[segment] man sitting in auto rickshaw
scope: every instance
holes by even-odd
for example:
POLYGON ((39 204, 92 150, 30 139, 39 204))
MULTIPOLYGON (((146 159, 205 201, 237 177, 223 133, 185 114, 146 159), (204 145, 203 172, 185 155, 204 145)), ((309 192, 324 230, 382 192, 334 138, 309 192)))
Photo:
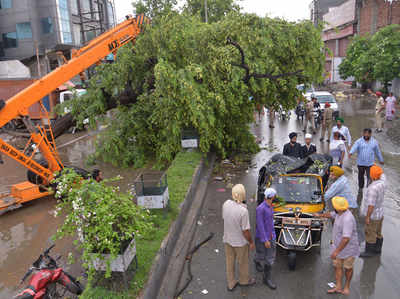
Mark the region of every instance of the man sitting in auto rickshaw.
POLYGON ((283 155, 290 156, 296 158, 302 158, 302 146, 298 143, 297 142, 297 133, 295 132, 293 132, 289 134, 289 136, 290 142, 284 145, 283 151, 283 155))

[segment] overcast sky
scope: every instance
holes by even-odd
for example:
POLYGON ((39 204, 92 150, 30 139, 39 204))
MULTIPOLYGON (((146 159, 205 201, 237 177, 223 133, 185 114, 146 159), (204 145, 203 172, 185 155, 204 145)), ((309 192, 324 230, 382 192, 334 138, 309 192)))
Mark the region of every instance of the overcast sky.
MULTIPOLYGON (((247 12, 256 13, 261 16, 265 16, 267 14, 273 17, 282 17, 288 20, 295 21, 299 19, 309 19, 310 13, 308 7, 312 0, 244 0, 239 3, 243 8, 243 10, 247 12)), ((122 21, 125 15, 133 13, 132 4, 131 6, 132 0, 113 0, 115 1, 117 16, 117 20, 122 21)))

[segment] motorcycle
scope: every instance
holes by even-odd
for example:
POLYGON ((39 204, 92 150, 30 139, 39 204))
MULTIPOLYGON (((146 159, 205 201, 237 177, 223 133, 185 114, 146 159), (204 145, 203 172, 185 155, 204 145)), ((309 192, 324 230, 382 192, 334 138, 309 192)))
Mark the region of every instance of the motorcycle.
POLYGON ((279 116, 281 120, 283 120, 290 119, 291 113, 291 111, 290 110, 286 111, 282 106, 280 106, 279 111, 279 116))
POLYGON ((296 108, 295 112, 297 116, 297 120, 301 120, 300 119, 303 121, 304 120, 305 110, 304 103, 302 102, 298 104, 296 108))
POLYGON ((55 245, 52 245, 41 254, 28 270, 21 280, 21 285, 32 274, 33 274, 29 281, 29 285, 20 293, 13 298, 19 299, 45 299, 64 298, 64 296, 67 291, 73 294, 78 295, 82 294, 83 290, 83 286, 76 279, 61 268, 58 267, 57 262, 61 257, 61 256, 55 259, 48 255, 55 245), (63 285, 62 292, 57 290, 58 285, 63 285))
POLYGON ((313 114, 315 127, 316 129, 321 125, 322 121, 322 110, 319 108, 314 108, 313 110, 313 114))

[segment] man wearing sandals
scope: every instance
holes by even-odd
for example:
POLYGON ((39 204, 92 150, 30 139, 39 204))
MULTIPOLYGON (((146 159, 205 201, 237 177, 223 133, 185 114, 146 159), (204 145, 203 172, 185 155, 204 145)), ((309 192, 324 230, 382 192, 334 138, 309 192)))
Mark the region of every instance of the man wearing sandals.
POLYGON ((224 223, 224 229, 223 242, 225 247, 226 265, 226 272, 228 285, 227 287, 228 291, 233 291, 238 284, 242 286, 255 285, 255 278, 250 278, 249 269, 249 250, 254 250, 255 246, 251 236, 250 228, 249 215, 247 207, 244 203, 246 196, 245 189, 242 184, 237 184, 232 189, 232 200, 230 199, 223 204, 222 215, 224 223), (238 264, 239 282, 235 278, 235 269, 236 261, 238 264))
POLYGON ((359 256, 360 254, 356 221, 353 215, 348 209, 349 205, 347 200, 343 197, 335 196, 337 197, 332 198, 332 204, 335 211, 322 214, 314 214, 315 217, 331 218, 334 219, 334 224, 332 234, 333 235, 331 259, 332 259, 335 270, 336 286, 327 292, 331 294, 337 293, 349 295, 350 291, 350 284, 353 274, 353 267, 355 258, 359 256), (344 268, 345 280, 345 284, 342 290, 343 267, 344 268))

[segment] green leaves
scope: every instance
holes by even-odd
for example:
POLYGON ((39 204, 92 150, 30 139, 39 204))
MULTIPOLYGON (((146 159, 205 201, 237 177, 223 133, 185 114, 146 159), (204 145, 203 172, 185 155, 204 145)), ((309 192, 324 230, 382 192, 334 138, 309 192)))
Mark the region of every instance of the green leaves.
MULTIPOLYGON (((109 183, 118 179, 101 181, 103 182, 98 183, 91 179, 85 180, 71 169, 66 168, 54 182, 57 186, 56 197, 59 200, 56 209, 56 213, 62 213, 66 215, 64 223, 57 231, 55 238, 58 239, 68 236, 75 236, 80 240, 73 243, 83 250, 81 259, 88 271, 90 280, 93 277, 94 271, 93 267, 90 267, 95 259, 100 258, 103 253, 109 254, 114 258, 121 253, 122 247, 125 243, 130 241, 134 235, 136 240, 150 237, 154 230, 153 218, 148 211, 134 204, 133 200, 131 195, 119 193, 118 187, 109 186, 109 183)), ((106 277, 111 274, 109 265, 106 272, 106 277)))
POLYGON ((88 93, 73 104, 72 113, 80 120, 88 118, 94 123, 102 121, 108 126, 98 140, 95 158, 126 166, 142 166, 147 158, 155 158, 160 166, 168 164, 180 149, 181 131, 187 128, 194 128, 199 134, 199 145, 202 152, 215 151, 222 157, 239 152, 254 152, 258 149, 253 137, 249 132, 249 125, 253 120, 255 105, 294 107, 299 93, 296 84, 316 82, 322 79, 323 54, 319 28, 315 28, 310 21, 295 23, 277 19, 261 18, 255 15, 233 12, 214 23, 206 24, 195 17, 172 12, 167 15, 159 15, 156 21, 139 36, 134 47, 128 45, 119 51, 114 64, 97 67, 95 76, 90 80, 88 93), (243 48, 246 63, 252 72, 278 74, 303 70, 301 76, 291 76, 272 80, 264 78, 252 78, 247 82, 242 81, 246 71, 234 65, 241 62, 241 56, 236 48, 226 43, 228 35, 243 48), (119 104, 112 117, 103 120, 99 119, 114 100, 119 104), (248 101, 251 95, 256 101, 248 101))
POLYGON ((400 76, 400 25, 391 25, 381 29, 372 36, 355 37, 352 43, 347 50, 346 57, 340 65, 339 70, 342 77, 354 76, 358 82, 370 82, 374 80, 378 80, 385 84, 387 88, 387 83, 395 78, 400 76))

